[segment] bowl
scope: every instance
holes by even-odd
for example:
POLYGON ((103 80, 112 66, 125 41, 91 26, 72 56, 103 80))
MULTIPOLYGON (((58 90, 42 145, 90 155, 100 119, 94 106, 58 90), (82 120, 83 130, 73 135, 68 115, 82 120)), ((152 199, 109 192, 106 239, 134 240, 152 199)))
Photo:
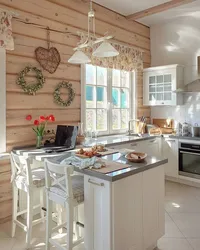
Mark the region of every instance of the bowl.
POLYGON ((147 156, 147 154, 142 152, 132 152, 128 153, 125 157, 128 161, 132 162, 137 163, 143 162, 147 156))

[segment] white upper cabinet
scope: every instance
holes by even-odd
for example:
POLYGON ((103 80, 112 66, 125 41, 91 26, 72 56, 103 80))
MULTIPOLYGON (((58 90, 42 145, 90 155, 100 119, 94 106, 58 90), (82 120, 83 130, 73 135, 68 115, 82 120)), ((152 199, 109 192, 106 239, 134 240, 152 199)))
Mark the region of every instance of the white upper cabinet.
POLYGON ((161 106, 166 105, 170 106, 181 105, 183 104, 183 98, 182 94, 173 92, 180 88, 183 88, 184 84, 184 78, 183 80, 184 74, 184 67, 180 65, 169 65, 167 66, 152 67, 150 68, 144 69, 143 74, 143 104, 149 106, 156 106, 160 105, 161 106))

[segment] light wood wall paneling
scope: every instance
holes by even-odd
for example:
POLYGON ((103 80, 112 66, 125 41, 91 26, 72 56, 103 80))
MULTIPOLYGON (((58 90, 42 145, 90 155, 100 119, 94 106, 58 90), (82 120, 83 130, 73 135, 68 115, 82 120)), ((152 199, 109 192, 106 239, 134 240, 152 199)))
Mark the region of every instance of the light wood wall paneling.
MULTIPOLYGON (((14 110, 7 110, 7 127, 14 127, 27 126, 31 126, 34 120, 38 118, 38 110, 34 110, 32 109, 30 110, 24 109, 20 110, 17 110, 17 112, 14 110), (28 121, 25 119, 26 115, 31 115, 33 119, 32 121, 28 121)), ((48 109, 46 110, 40 109, 39 111, 40 115, 42 115, 46 116, 52 114, 56 117, 56 124, 61 124, 69 122, 78 122, 80 119, 80 109, 61 109, 59 108, 55 110, 48 109)))
MULTIPOLYGON (((148 38, 150 37, 150 31, 149 27, 146 26, 134 21, 131 23, 123 16, 115 12, 101 6, 95 3, 93 3, 93 7, 95 11, 96 19, 106 22, 110 24, 124 29, 133 33, 135 33, 148 38)), ((87 15, 89 8, 89 1, 81 0, 65 1, 67 0, 47 0, 50 2, 55 3, 64 7, 69 8, 84 14, 87 15)))
MULTIPOLYGON (((7 51, 7 151, 11 151, 13 147, 35 145, 35 135, 31 128, 33 124, 25 120, 26 114, 31 114, 34 119, 40 115, 47 115, 51 113, 56 116, 56 122, 48 125, 47 129, 55 130, 57 124, 77 124, 81 118, 81 77, 80 66, 68 64, 67 61, 73 53, 73 49, 80 40, 77 31, 87 31, 87 19, 88 5, 82 0, 41 0, 36 2, 35 0, 0 0, 0 7, 18 12, 19 16, 13 18, 13 32, 15 43, 15 51, 7 51), (61 57, 61 63, 57 70, 53 75, 43 70, 46 81, 44 88, 39 91, 35 96, 26 95, 16 83, 16 79, 19 72, 27 65, 32 65, 41 68, 35 59, 34 51, 38 46, 46 47, 47 32, 46 27, 50 27, 51 46, 55 47, 59 50, 61 57), (71 82, 76 93, 75 99, 70 107, 61 107, 54 102, 53 97, 53 91, 55 87, 62 79, 71 82)), ((150 46, 150 28, 133 21, 129 21, 124 17, 99 5, 94 4, 94 8, 96 12, 96 21, 97 35, 102 36, 107 30, 115 36, 115 40, 131 46, 135 46, 143 50, 144 67, 148 67, 151 61, 150 46)), ((12 198, 10 179, 10 163, 0 161, 0 223, 10 219, 11 218, 12 198)), ((142 72, 137 72, 137 79, 138 109, 137 111, 138 117, 145 116, 150 116, 150 109, 143 106, 142 87, 142 72)), ((34 74, 30 73, 26 78, 29 83, 35 81, 34 74)), ((61 97, 66 98, 66 92, 63 88, 61 97)), ((46 135, 47 138, 52 135, 46 135)))
MULTIPOLYGON (((39 1, 36 6, 35 0, 29 0, 28 2, 25 0, 19 0, 11 1, 9 4, 7 0, 1 0, 1 3, 30 13, 31 8, 31 13, 36 15, 41 16, 54 21, 60 22, 78 29, 77 31, 81 29, 87 32, 87 16, 70 9, 64 8, 62 6, 46 1, 47 0, 39 1)), ((107 31, 114 35, 116 40, 128 43, 138 47, 150 50, 150 46, 149 39, 136 34, 114 26, 102 21, 96 20, 96 30, 97 34, 102 36, 107 31)))
MULTIPOLYGON (((6 88, 7 92, 16 92, 25 94, 21 87, 20 85, 16 84, 16 82, 18 75, 16 74, 10 74, 8 73, 6 77, 7 84, 6 88)), ((48 78, 45 83, 43 87, 37 94, 48 94, 52 95, 56 87, 63 79, 54 79, 48 78)), ((66 79, 65 81, 69 81, 72 85, 72 87, 77 95, 81 95, 81 86, 80 81, 75 81, 66 79)), ((27 83, 31 83, 35 81, 35 77, 29 76, 27 76, 26 79, 27 83)), ((68 90, 64 88, 60 89, 61 93, 67 93, 68 90)), ((59 109, 59 106, 58 107, 59 109)))
MULTIPOLYGON (((43 73, 44 77, 58 79, 58 78, 63 79, 69 79, 73 80, 80 81, 81 76, 80 67, 75 65, 66 63, 67 64, 60 64, 57 69, 55 73, 53 74, 48 73, 47 71, 43 71, 43 73)), ((27 66, 30 65, 35 66, 39 68, 41 68, 38 62, 33 58, 19 56, 11 55, 8 54, 7 57, 6 68, 7 66, 7 74, 16 74, 16 75, 27 66)), ((30 72, 29 74, 30 76, 34 76, 35 74, 34 72, 30 72)))

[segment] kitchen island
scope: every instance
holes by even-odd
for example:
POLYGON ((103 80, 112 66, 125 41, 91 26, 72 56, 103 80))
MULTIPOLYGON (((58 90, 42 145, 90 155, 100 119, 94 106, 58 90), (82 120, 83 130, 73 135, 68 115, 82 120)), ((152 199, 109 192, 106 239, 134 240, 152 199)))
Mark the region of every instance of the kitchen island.
MULTIPOLYGON (((75 170, 84 174, 84 234, 85 250, 151 250, 155 248, 157 244, 157 240, 164 235, 164 166, 167 162, 167 159, 161 159, 149 155, 143 163, 133 163, 127 162, 125 156, 119 153, 105 156, 102 158, 111 161, 121 163, 121 169, 112 173, 104 174, 91 169, 80 169, 75 166, 75 170), (128 164, 130 166, 124 169, 124 164, 128 164)), ((41 150, 29 150, 15 150, 21 155, 27 156, 37 161, 43 162, 45 158, 51 157, 57 164, 74 152, 61 153, 60 155, 48 154, 41 150)))
MULTIPOLYGON (((151 250, 155 248, 157 244, 157 240, 161 238, 164 234, 165 221, 164 202, 164 164, 167 163, 167 159, 160 160, 152 156, 148 156, 143 163, 131 163, 127 161, 124 155, 117 153, 102 158, 111 161, 121 163, 122 169, 111 173, 105 174, 88 169, 81 170, 76 168, 77 171, 84 174, 84 194, 85 198, 84 203, 85 219, 84 217, 85 233, 85 250, 151 250), (131 165, 127 168, 124 168, 124 164, 131 165)), ((56 159, 57 162, 62 161, 65 156, 61 156, 56 159)))

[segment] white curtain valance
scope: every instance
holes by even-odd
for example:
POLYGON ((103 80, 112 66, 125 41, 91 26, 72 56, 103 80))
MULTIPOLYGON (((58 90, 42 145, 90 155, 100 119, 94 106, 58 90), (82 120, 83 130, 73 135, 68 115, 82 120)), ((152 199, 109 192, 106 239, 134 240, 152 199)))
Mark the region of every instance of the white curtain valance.
POLYGON ((101 58, 92 56, 92 52, 97 48, 97 46, 92 48, 88 47, 84 49, 84 51, 88 56, 91 60, 91 64, 97 66, 105 67, 108 68, 112 68, 127 71, 138 71, 143 70, 143 52, 134 48, 128 47, 121 45, 117 44, 113 44, 111 43, 113 47, 115 47, 118 52, 119 50, 119 55, 115 57, 101 58))
POLYGON ((2 47, 8 50, 14 50, 14 41, 12 35, 12 22, 11 24, 12 18, 12 14, 6 11, 0 10, 0 47, 2 47))

